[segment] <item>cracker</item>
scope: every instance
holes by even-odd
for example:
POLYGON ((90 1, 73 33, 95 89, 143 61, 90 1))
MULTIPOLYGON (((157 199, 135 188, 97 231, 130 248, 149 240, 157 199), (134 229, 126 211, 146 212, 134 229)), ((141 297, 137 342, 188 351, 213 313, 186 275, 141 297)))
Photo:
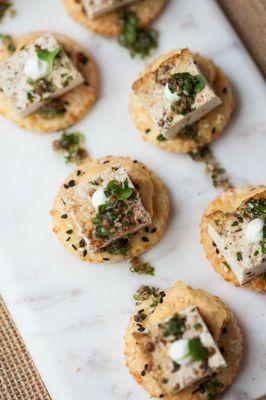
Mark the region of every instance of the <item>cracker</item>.
POLYGON ((84 248, 79 249, 78 245, 82 237, 72 219, 69 215, 65 220, 60 217, 66 213, 66 209, 61 200, 62 194, 66 190, 63 184, 56 197, 51 213, 53 220, 53 229, 61 243, 71 252, 76 255, 83 261, 101 263, 106 262, 113 263, 123 261, 139 255, 155 245, 162 237, 166 228, 169 211, 169 198, 168 193, 164 185, 156 175, 140 162, 136 162, 124 157, 113 157, 109 156, 101 159, 87 161, 83 164, 69 176, 65 183, 73 179, 77 185, 85 177, 94 175, 108 168, 112 165, 120 164, 125 167, 135 187, 137 187, 143 204, 146 210, 149 211, 152 217, 152 224, 148 233, 142 229, 130 238, 130 244, 127 256, 117 255, 112 255, 105 251, 98 252, 94 254, 84 254, 84 248), (71 229, 74 232, 70 235, 65 233, 71 229), (151 232, 152 228, 156 228, 156 232, 151 232), (145 236, 145 241, 142 240, 145 236))
POLYGON ((168 0, 146 0, 138 1, 137 3, 123 7, 122 11, 119 9, 92 20, 89 19, 82 5, 82 1, 72 0, 63 0, 63 3, 69 15, 84 26, 84 27, 104 36, 117 36, 121 34, 123 30, 123 24, 122 14, 123 10, 134 13, 138 18, 140 27, 144 28, 149 26, 157 17, 161 12, 167 1, 168 0))
MULTIPOLYGON (((238 370, 243 351, 243 339, 241 331, 233 314, 223 302, 219 298, 199 289, 193 289, 178 281, 173 288, 166 290, 163 303, 159 304, 153 313, 149 316, 141 324, 145 326, 158 323, 166 317, 171 315, 175 312, 179 312, 192 305, 196 305, 220 347, 224 347, 225 350, 223 355, 227 361, 228 367, 218 372, 215 378, 225 386, 215 389, 217 393, 222 392, 232 381, 238 370)), ((141 374, 145 364, 149 363, 149 357, 141 349, 133 335, 135 328, 135 323, 132 316, 125 335, 125 350, 126 364, 131 373, 138 383, 142 385, 144 389, 148 391, 152 397, 160 397, 162 392, 152 374, 148 369, 144 377, 141 374)), ((164 396, 164 400, 201 400, 206 398, 206 394, 201 394, 200 392, 192 393, 199 387, 199 383, 197 383, 174 396, 164 396)))
POLYGON ((224 257, 220 254, 216 254, 216 248, 213 244, 213 242, 208 232, 208 223, 206 217, 216 211, 229 212, 235 211, 237 207, 245 201, 255 196, 256 197, 265 193, 266 188, 265 186, 256 188, 247 187, 230 189, 224 192, 209 204, 204 213, 200 224, 201 236, 201 243, 205 251, 207 257, 211 263, 213 268, 223 277, 226 282, 231 282, 238 287, 242 287, 253 290, 257 292, 266 292, 266 281, 261 275, 242 285, 240 284, 232 270, 228 269, 224 263, 225 261, 224 257))
MULTIPOLYGON (((76 123, 85 116, 92 106, 96 99, 98 88, 98 74, 93 60, 89 53, 78 44, 67 37, 56 33, 52 33, 68 54, 72 61, 84 78, 86 83, 81 84, 69 92, 59 98, 66 103, 66 107, 67 111, 62 115, 51 119, 47 119, 43 117, 36 112, 26 117, 22 117, 17 114, 10 103, 9 99, 5 97, 0 91, 0 114, 26 130, 44 133, 65 129, 76 123), (82 52, 88 60, 86 65, 78 61, 78 57, 82 52)), ((18 36, 14 41, 18 52, 22 47, 33 43, 39 37, 46 33, 41 31, 18 36)), ((4 61, 11 56, 6 49, 0 49, 0 62, 4 61)))
MULTIPOLYGON (((190 152, 195 149, 208 144, 219 138, 226 125, 229 123, 232 114, 235 108, 235 102, 230 83, 223 71, 210 60, 198 54, 194 54, 195 59, 203 73, 213 88, 215 92, 222 100, 222 104, 195 123, 195 126, 198 133, 198 140, 175 138, 177 139, 169 139, 165 141, 158 141, 157 138, 159 132, 149 113, 139 101, 133 90, 130 97, 130 103, 129 107, 132 117, 134 123, 141 133, 144 140, 150 142, 160 148, 169 152, 184 153, 190 152)), ((174 55, 179 53, 181 50, 175 50, 162 56, 144 70, 143 74, 141 74, 141 78, 147 73, 156 70, 159 65, 174 55)))

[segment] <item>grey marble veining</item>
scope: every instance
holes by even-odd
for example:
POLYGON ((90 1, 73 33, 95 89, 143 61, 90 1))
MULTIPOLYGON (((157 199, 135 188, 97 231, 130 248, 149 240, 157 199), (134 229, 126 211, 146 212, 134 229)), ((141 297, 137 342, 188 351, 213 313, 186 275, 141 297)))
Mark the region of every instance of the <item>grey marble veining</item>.
POLYGON ((12 20, 6 20, 0 30, 16 34, 32 30, 49 29, 68 34, 92 52, 99 66, 102 83, 98 101, 90 114, 75 127, 86 134, 86 143, 92 157, 99 157, 107 154, 126 155, 142 160, 159 174, 170 189, 172 205, 170 221, 164 239, 144 257, 156 267, 156 277, 141 277, 130 274, 126 263, 112 266, 85 265, 67 252, 52 233, 49 212, 54 197, 61 182, 72 170, 50 148, 55 135, 39 135, 21 130, 2 118, 0 122, 1 148, 1 188, 0 277, 1 291, 53 399, 58 400, 145 400, 149 397, 130 376, 124 364, 123 349, 123 334, 133 308, 132 293, 144 282, 169 288, 177 279, 220 296, 234 310, 246 335, 245 356, 238 376, 224 398, 228 400, 250 400, 264 394, 266 377, 266 337, 265 296, 232 287, 224 282, 211 268, 199 243, 199 221, 205 206, 220 192, 211 187, 202 166, 193 162, 186 156, 165 153, 143 141, 131 121, 127 108, 130 85, 147 63, 160 54, 177 47, 188 47, 211 58, 224 69, 231 78, 238 101, 238 110, 224 135, 212 146, 215 154, 237 185, 266 183, 265 144, 265 92, 263 79, 214 0, 173 0, 155 25, 160 32, 160 47, 150 60, 130 59, 126 50, 118 46, 115 41, 106 39, 89 32, 67 16, 60 1, 50 0, 43 2, 25 0, 16 4, 18 15, 12 20))

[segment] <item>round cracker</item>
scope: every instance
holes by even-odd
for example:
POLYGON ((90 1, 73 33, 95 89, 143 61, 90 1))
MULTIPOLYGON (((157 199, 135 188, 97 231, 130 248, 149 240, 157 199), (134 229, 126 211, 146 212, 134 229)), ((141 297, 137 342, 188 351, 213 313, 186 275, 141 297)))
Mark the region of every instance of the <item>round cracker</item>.
MULTIPOLYGON (((129 109, 134 123, 141 133, 144 140, 150 142, 160 148, 169 152, 184 153, 190 152, 197 148, 201 147, 210 143, 219 138, 226 125, 229 123, 232 114, 235 108, 235 102, 230 83, 223 71, 210 60, 198 54, 194 54, 194 58, 205 76, 213 88, 215 92, 222 100, 222 104, 196 122, 195 126, 198 133, 198 140, 175 138, 177 139, 169 139, 165 141, 158 141, 157 138, 159 131, 150 114, 140 102, 134 92, 131 92, 129 109)), ((162 56, 157 60, 145 69, 141 76, 142 77, 147 73, 156 70, 160 64, 176 54, 180 54, 180 50, 175 50, 162 56)))
MULTIPOLYGON (((217 373, 215 379, 224 384, 222 388, 213 389, 216 393, 220 393, 229 385, 230 385, 238 370, 243 352, 243 336, 236 319, 233 314, 223 302, 219 298, 199 289, 194 289, 186 285, 181 282, 177 282, 174 287, 165 291, 166 295, 164 299, 146 319, 141 324, 146 327, 150 324, 156 324, 170 316, 175 312, 180 312, 190 306, 195 305, 199 308, 199 310, 220 348, 223 347, 224 351, 223 355, 226 360, 228 366, 217 373)), ((136 323, 132 316, 125 335, 125 352, 126 364, 129 369, 131 374, 142 387, 150 393, 151 397, 161 397, 162 391, 151 371, 147 368, 145 376, 140 375, 144 368, 145 364, 149 364, 149 356, 141 350, 133 334, 136 329, 136 323)), ((192 393, 199 387, 199 383, 197 383, 174 396, 164 396, 164 400, 202 400, 202 395, 199 391, 192 393)))
POLYGON ((143 164, 125 157, 113 157, 109 156, 96 160, 91 160, 87 161, 83 164, 69 176, 65 183, 73 179, 77 185, 84 177, 91 176, 103 171, 113 165, 120 164, 125 167, 133 183, 138 189, 143 204, 147 211, 149 211, 152 217, 152 222, 151 229, 147 232, 142 229, 130 238, 129 250, 126 256, 118 255, 113 255, 105 251, 94 253, 88 253, 84 256, 83 252, 84 248, 79 251, 78 244, 82 238, 71 216, 65 219, 60 218, 66 211, 65 207, 61 200, 62 194, 66 190, 63 184, 56 197, 51 213, 53 220, 54 231, 57 235, 61 243, 72 253, 78 256, 82 261, 100 263, 114 263, 129 259, 139 255, 155 245, 162 237, 166 228, 169 211, 169 198, 168 193, 164 185, 158 177, 143 164), (66 232, 70 229, 74 231, 70 236, 66 232), (151 232, 152 228, 156 228, 156 232, 151 232), (72 247, 73 244, 78 250, 72 247), (145 241, 142 240, 145 235, 145 241))
POLYGON ((223 277, 226 282, 231 282, 237 287, 243 287, 258 292, 266 292, 266 281, 263 276, 259 276, 243 285, 240 284, 232 270, 227 268, 224 263, 225 261, 224 257, 220 253, 216 254, 216 248, 213 244, 213 242, 208 232, 208 225, 207 216, 216 211, 231 212, 235 211, 238 206, 249 199, 260 194, 265 193, 266 187, 253 188, 249 187, 235 188, 229 189, 223 193, 210 203, 203 214, 200 226, 201 236, 201 243, 205 251, 207 257, 211 263, 213 268, 223 277))
MULTIPOLYGON (((22 128, 35 132, 46 133, 66 129, 79 121, 86 115, 96 100, 98 88, 98 75, 95 64, 90 54, 76 42, 66 36, 56 33, 52 33, 57 40, 68 54, 75 66, 85 79, 85 83, 78 86, 59 98, 66 104, 66 111, 63 115, 49 119, 43 117, 36 112, 26 117, 22 117, 17 114, 9 100, 0 91, 0 114, 7 118, 22 128), (81 52, 88 60, 86 65, 78 61, 78 56, 81 52)), ((46 32, 40 31, 19 36, 13 40, 17 50, 12 55, 19 51, 22 47, 30 44, 34 42, 46 32)), ((0 49, 0 62, 4 61, 10 57, 10 53, 5 49, 0 49)))
MULTIPOLYGON (((64 5, 69 15, 84 26, 84 27, 104 36, 117 36, 122 33, 124 24, 122 16, 121 9, 106 14, 94 19, 89 19, 82 5, 82 2, 77 0, 63 0, 64 5)), ((122 8, 123 10, 134 13, 137 17, 141 28, 147 28, 161 12, 167 1, 168 0, 142 0, 122 8)))

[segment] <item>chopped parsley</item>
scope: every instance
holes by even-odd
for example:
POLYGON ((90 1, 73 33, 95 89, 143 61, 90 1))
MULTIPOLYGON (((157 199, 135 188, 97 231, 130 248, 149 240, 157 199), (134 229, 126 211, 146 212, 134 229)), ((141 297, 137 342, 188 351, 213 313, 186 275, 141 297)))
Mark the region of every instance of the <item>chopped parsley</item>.
POLYGON ((182 316, 180 316, 176 314, 168 321, 163 324, 160 325, 161 330, 164 337, 173 336, 177 339, 181 337, 184 331, 185 327, 184 327, 186 319, 186 317, 182 316))
POLYGON ((113 255, 117 255, 126 256, 128 252, 129 244, 129 239, 127 238, 121 238, 113 241, 107 246, 106 246, 104 250, 109 253, 113 255))
POLYGON ((49 51, 46 49, 42 49, 39 47, 37 47, 36 52, 39 59, 48 63, 50 73, 52 72, 53 66, 54 61, 56 57, 60 54, 61 50, 61 46, 57 46, 53 51, 49 51))
POLYGON ((188 153, 192 160, 199 162, 203 162, 206 167, 205 169, 207 174, 211 177, 212 185, 215 187, 220 187, 224 189, 232 188, 232 185, 228 177, 227 177, 225 169, 221 167, 219 163, 215 158, 209 146, 203 146, 196 149, 188 153))
POLYGON ((266 199, 255 200, 251 199, 246 203, 246 207, 245 211, 252 215, 254 217, 260 217, 264 215, 266 215, 266 199))
POLYGON ((157 33, 152 29, 143 29, 139 27, 139 23, 138 18, 135 14, 129 13, 124 15, 123 19, 124 21, 124 28, 122 33, 119 38, 119 43, 123 46, 127 48, 132 56, 138 55, 142 58, 149 56, 152 49, 157 47, 157 33))
POLYGON ((65 114, 67 110, 65 102, 63 101, 59 98, 55 99, 52 99, 49 101, 39 109, 36 113, 45 119, 52 119, 57 117, 61 117, 65 114))
POLYGON ((1 2, 0 0, 0 20, 8 13, 10 13, 12 15, 16 12, 10 8, 14 5, 12 4, 14 3, 2 0, 1 2))
POLYGON ((65 158, 65 163, 71 163, 73 162, 79 164, 83 160, 88 157, 88 152, 80 145, 84 142, 85 138, 83 134, 79 132, 72 132, 70 133, 63 131, 59 140, 55 140, 53 143, 53 149, 56 151, 62 152, 65 158))
POLYGON ((131 259, 130 271, 133 273, 150 275, 154 276, 155 274, 155 269, 150 263, 146 262, 142 262, 140 258, 138 257, 133 257, 135 258, 131 259))
POLYGON ((14 53, 16 51, 16 47, 12 37, 11 36, 6 34, 0 33, 0 39, 2 42, 4 46, 5 46, 9 53, 14 53))
POLYGON ((193 105, 195 101, 196 95, 203 89, 205 85, 205 81, 202 75, 193 75, 187 72, 183 73, 177 73, 172 75, 168 80, 168 86, 171 93, 175 93, 179 96, 179 100, 172 104, 171 108, 174 113, 178 114, 185 115, 194 110, 193 105))
POLYGON ((188 347, 188 356, 192 357, 194 359, 192 360, 198 361, 205 360, 208 356, 208 350, 202 343, 200 339, 201 338, 196 338, 189 340, 188 347))
POLYGON ((163 299, 165 296, 165 292, 160 290, 159 288, 151 287, 153 286, 142 285, 135 293, 133 297, 136 303, 136 305, 138 305, 144 301, 150 299, 151 299, 151 306, 154 307, 156 306, 163 301, 163 299))

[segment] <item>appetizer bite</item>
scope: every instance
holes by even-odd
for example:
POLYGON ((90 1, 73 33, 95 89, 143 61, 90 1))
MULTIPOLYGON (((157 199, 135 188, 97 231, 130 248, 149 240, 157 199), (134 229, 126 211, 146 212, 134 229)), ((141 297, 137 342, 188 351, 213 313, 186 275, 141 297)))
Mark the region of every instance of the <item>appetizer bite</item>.
POLYGON ((62 35, 46 32, 36 32, 14 38, 14 52, 10 53, 6 48, 0 49, 0 113, 21 127, 30 131, 43 132, 49 132, 67 128, 81 119, 89 110, 96 99, 98 83, 98 77, 94 63, 90 55, 74 41, 62 35))
POLYGON ((234 315, 219 298, 199 289, 194 289, 178 281, 174 287, 165 291, 149 286, 141 286, 134 296, 136 303, 136 310, 131 319, 125 335, 125 350, 126 364, 130 372, 139 384, 153 397, 171 400, 207 400, 214 399, 216 395, 224 391, 236 374, 242 357, 243 343, 242 335, 234 315))
POLYGON ((201 223, 201 242, 204 248, 205 252, 213 267, 227 282, 231 282, 236 286, 244 287, 259 292, 266 291, 266 186, 262 186, 255 188, 248 187, 231 189, 226 191, 209 204, 203 215, 201 223))
POLYGON ((51 213, 53 219, 54 231, 65 247, 84 261, 90 261, 98 263, 107 262, 116 262, 133 258, 139 255, 156 244, 162 238, 167 224, 169 209, 169 200, 167 190, 159 178, 144 165, 137 161, 122 157, 113 157, 109 156, 96 160, 90 160, 83 163, 70 176, 61 187, 56 197, 53 209, 51 213))
POLYGON ((229 121, 235 107, 235 103, 230 84, 223 71, 210 60, 198 54, 193 54, 187 49, 173 51, 161 57, 146 69, 139 79, 133 84, 130 102, 130 110, 134 123, 140 131, 144 139, 167 151, 185 153, 202 147, 218 138, 229 121))
POLYGON ((69 15, 89 29, 99 34, 106 36, 118 36, 123 32, 124 28, 126 15, 133 15, 137 18, 139 28, 147 28, 160 13, 168 0, 77 0, 62 0, 69 15))

